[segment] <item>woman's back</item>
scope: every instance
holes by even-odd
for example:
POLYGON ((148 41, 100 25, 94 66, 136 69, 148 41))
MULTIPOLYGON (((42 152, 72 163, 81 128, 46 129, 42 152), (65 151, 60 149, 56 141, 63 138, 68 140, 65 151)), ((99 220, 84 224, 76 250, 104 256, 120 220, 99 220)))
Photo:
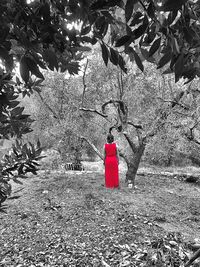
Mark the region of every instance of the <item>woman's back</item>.
POLYGON ((117 152, 116 154, 116 144, 114 143, 110 143, 112 144, 105 144, 105 149, 106 155, 107 157, 116 156, 117 152))

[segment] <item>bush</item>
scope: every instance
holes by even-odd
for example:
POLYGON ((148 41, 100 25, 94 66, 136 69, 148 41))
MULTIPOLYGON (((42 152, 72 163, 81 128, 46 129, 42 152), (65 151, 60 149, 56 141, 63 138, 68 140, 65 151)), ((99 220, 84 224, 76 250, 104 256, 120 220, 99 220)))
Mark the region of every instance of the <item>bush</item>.
POLYGON ((57 169, 61 166, 62 162, 60 155, 58 151, 52 149, 48 149, 48 150, 42 152, 42 155, 45 156, 47 156, 41 160, 40 165, 41 163, 41 168, 39 169, 48 170, 57 169))

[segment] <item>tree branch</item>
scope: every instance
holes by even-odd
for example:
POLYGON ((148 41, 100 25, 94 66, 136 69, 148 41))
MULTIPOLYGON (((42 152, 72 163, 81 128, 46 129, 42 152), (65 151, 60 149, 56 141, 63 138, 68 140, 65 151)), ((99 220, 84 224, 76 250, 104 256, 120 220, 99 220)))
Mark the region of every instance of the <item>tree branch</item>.
POLYGON ((87 59, 83 74, 83 79, 82 77, 83 81, 83 89, 82 100, 82 104, 83 106, 84 97, 86 89, 87 85, 86 87, 85 77, 88 64, 89 60, 88 62, 88 59, 87 59))
POLYGON ((124 92, 124 85, 122 75, 122 69, 120 69, 120 74, 121 88, 121 98, 119 99, 122 99, 124 92))
POLYGON ((79 110, 88 112, 92 112, 97 114, 103 117, 104 118, 108 118, 108 115, 105 114, 100 112, 95 109, 90 109, 81 107, 80 109, 79 107, 79 110))
POLYGON ((112 130, 115 129, 117 130, 117 125, 114 125, 109 128, 109 133, 112 133, 112 130))
POLYGON ((119 94, 119 99, 122 100, 124 92, 124 87, 122 75, 122 71, 120 68, 120 75, 118 71, 117 73, 117 79, 119 94))
POLYGON ((163 99, 160 97, 157 98, 166 103, 171 103, 171 107, 173 108, 174 106, 178 105, 184 109, 187 110, 189 110, 189 107, 182 104, 178 102, 180 99, 178 101, 175 97, 174 100, 167 100, 163 99))
POLYGON ((187 267, 191 266, 191 265, 196 259, 200 257, 200 249, 198 249, 186 264, 185 267, 187 267))
POLYGON ((105 109, 107 105, 112 104, 114 105, 115 103, 119 104, 123 104, 125 103, 121 100, 112 100, 112 99, 108 101, 103 104, 101 110, 102 108, 102 112, 105 113, 105 109))
POLYGON ((185 135, 188 140, 193 142, 199 145, 200 145, 200 141, 197 140, 194 136, 193 129, 195 128, 190 128, 189 131, 189 133, 185 133, 185 135))
POLYGON ((117 109, 118 115, 119 118, 121 123, 122 129, 126 131, 127 129, 127 121, 128 113, 128 109, 125 103, 121 100, 111 100, 113 99, 110 100, 106 102, 102 105, 102 112, 105 113, 105 109, 107 105, 112 104, 113 104, 116 109, 117 109))
POLYGON ((127 124, 133 126, 135 128, 137 135, 139 143, 140 144, 144 143, 143 142, 143 139, 141 131, 143 129, 142 126, 142 125, 132 123, 134 122, 129 121, 128 120, 127 124))
POLYGON ((173 112, 186 117, 192 117, 192 115, 185 113, 177 111, 173 111, 173 112))
POLYGON ((130 121, 126 122, 130 125, 132 125, 134 128, 139 129, 143 129, 142 126, 143 125, 138 124, 134 124, 134 123, 130 121))
POLYGON ((116 101, 110 100, 106 102, 102 105, 101 110, 102 108, 102 113, 105 113, 105 107, 109 104, 114 104, 112 103, 116 101))
POLYGON ((86 137, 80 136, 81 139, 86 141, 98 156, 103 160, 104 160, 104 157, 92 142, 87 139, 86 137))

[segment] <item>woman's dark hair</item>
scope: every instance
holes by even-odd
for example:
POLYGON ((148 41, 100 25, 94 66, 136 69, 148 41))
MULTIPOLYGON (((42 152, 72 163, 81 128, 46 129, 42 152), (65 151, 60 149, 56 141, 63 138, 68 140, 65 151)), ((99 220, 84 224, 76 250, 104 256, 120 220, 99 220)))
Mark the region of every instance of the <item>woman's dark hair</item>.
POLYGON ((107 136, 107 141, 108 143, 112 143, 114 140, 114 136, 113 135, 109 133, 107 136))

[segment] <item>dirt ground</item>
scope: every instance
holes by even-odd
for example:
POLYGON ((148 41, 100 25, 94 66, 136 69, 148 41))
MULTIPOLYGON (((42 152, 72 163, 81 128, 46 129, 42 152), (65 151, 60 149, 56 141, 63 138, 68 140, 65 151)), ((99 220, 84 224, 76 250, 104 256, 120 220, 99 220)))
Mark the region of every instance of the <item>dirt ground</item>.
POLYGON ((150 266, 148 265, 134 265, 135 250, 143 249, 150 240, 163 237, 169 232, 179 232, 186 242, 193 242, 200 243, 200 185, 188 183, 160 175, 138 175, 136 181, 137 189, 133 190, 126 187, 124 183, 124 172, 121 173, 120 189, 111 190, 104 187, 104 177, 102 171, 94 168, 81 172, 42 172, 36 177, 31 177, 24 181, 23 185, 13 185, 13 194, 6 202, 0 214, 0 267, 19 266, 107 266, 150 266))

